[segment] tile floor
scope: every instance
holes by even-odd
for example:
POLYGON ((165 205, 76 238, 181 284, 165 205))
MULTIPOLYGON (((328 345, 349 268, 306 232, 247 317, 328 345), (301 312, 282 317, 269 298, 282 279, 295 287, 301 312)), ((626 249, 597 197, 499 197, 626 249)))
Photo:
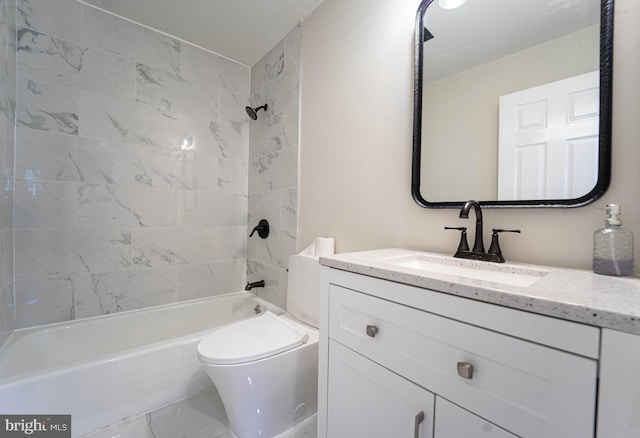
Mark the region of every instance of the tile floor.
MULTIPOLYGON (((130 419, 115 425, 83 436, 83 438, 235 438, 229 429, 225 410, 216 390, 212 389, 195 396, 130 419)), ((281 434, 276 438, 316 438, 316 420, 315 416, 300 424, 293 430, 281 434)))

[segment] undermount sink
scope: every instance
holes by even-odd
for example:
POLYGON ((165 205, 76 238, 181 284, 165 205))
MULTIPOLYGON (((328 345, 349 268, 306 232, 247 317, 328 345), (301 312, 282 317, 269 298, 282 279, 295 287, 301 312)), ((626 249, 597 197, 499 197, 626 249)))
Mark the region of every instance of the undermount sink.
POLYGON ((506 265, 440 256, 433 256, 420 254, 415 255, 379 260, 383 263, 417 271, 425 275, 432 274, 440 274, 484 281, 518 287, 529 287, 549 273, 547 271, 520 266, 506 265))

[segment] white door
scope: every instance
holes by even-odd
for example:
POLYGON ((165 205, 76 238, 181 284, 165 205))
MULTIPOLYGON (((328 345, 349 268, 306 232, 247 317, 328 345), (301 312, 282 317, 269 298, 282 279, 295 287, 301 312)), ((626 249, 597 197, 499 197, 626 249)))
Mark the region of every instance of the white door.
POLYGON ((433 429, 434 395, 418 386, 334 341, 330 339, 329 350, 329 364, 327 436, 333 438, 377 438, 408 437, 433 438, 433 429))
POLYGON ((589 73, 547 84, 500 97, 499 110, 499 151, 498 200, 551 199, 571 199, 585 195, 593 189, 597 180, 598 170, 599 123, 599 70, 589 73))

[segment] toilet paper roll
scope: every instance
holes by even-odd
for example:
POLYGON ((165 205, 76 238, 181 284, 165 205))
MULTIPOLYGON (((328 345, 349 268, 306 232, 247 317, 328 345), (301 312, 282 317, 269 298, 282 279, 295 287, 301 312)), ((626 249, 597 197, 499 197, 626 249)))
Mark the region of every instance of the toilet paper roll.
POLYGON ((330 237, 317 237, 313 243, 299 253, 299 255, 317 258, 323 256, 331 255, 335 253, 335 239, 330 237))
POLYGON ((315 248, 315 255, 318 257, 332 255, 335 253, 335 239, 331 237, 317 237, 314 242, 315 248))

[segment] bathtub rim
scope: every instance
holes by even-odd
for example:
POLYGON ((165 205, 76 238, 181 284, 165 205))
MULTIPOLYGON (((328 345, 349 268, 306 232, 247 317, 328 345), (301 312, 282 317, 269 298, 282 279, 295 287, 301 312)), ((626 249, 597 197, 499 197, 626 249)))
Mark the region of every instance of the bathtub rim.
MULTIPOLYGON (((7 349, 28 335, 40 331, 54 330, 62 327, 73 326, 107 318, 111 319, 131 316, 137 314, 147 313, 167 308, 178 308, 203 302, 234 296, 251 298, 258 302, 263 308, 261 314, 268 310, 278 315, 285 313, 285 310, 247 291, 238 291, 218 295, 171 303, 119 312, 105 315, 101 315, 69 321, 65 321, 15 330, 0 349, 0 357, 5 353, 7 349)), ((201 338, 211 331, 226 325, 231 324, 236 321, 218 325, 202 330, 141 345, 64 364, 57 365, 46 368, 14 374, 0 376, 0 387, 24 380, 36 378, 41 375, 62 373, 68 370, 79 368, 98 361, 103 362, 116 360, 138 354, 144 351, 153 351, 161 348, 163 344, 201 338)))

